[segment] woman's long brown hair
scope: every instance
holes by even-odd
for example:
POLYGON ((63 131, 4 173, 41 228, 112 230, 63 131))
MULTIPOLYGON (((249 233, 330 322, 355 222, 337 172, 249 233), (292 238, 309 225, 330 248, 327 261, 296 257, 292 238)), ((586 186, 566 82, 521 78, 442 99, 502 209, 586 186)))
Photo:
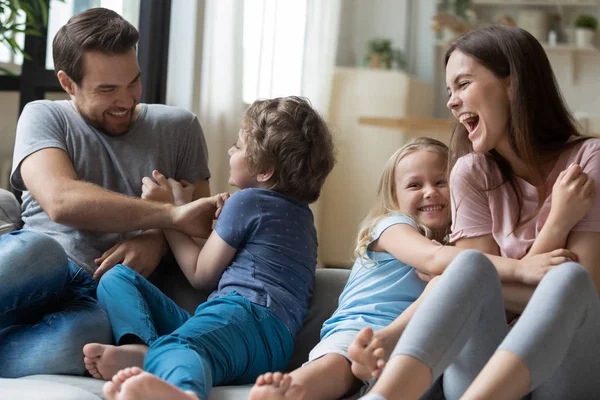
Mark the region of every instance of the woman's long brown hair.
MULTIPOLYGON (((574 136, 581 136, 574 118, 566 107, 545 51, 538 41, 526 31, 517 27, 494 25, 468 33, 457 40, 448 48, 445 57, 445 67, 453 51, 458 50, 474 58, 482 65, 491 71, 500 79, 510 77, 510 114, 508 124, 508 137, 511 148, 521 160, 525 161, 528 166, 530 175, 539 182, 544 176, 541 167, 544 163, 554 159, 567 147, 569 139, 574 136)), ((485 155, 486 159, 496 163, 503 179, 486 190, 493 190, 504 184, 510 185, 518 203, 518 216, 515 222, 514 230, 536 216, 548 193, 543 185, 538 191, 538 210, 522 222, 523 194, 515 178, 514 172, 508 161, 493 149, 485 155)), ((458 123, 453 132, 450 143, 449 172, 459 158, 474 151, 466 129, 463 124, 458 123)))

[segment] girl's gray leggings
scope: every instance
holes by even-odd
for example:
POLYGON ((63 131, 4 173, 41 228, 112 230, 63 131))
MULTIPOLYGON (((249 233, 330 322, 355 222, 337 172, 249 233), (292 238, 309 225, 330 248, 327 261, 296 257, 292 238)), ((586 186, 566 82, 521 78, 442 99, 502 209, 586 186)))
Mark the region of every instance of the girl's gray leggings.
POLYGON ((444 394, 447 400, 459 399, 493 354, 499 349, 511 351, 523 360, 531 372, 531 399, 600 399, 600 303, 597 291, 588 272, 579 264, 571 262, 555 267, 541 281, 516 325, 509 332, 506 321, 500 280, 493 264, 481 252, 470 250, 461 253, 446 270, 408 325, 392 355, 408 355, 420 360, 431 369, 434 381, 443 373, 444 394))

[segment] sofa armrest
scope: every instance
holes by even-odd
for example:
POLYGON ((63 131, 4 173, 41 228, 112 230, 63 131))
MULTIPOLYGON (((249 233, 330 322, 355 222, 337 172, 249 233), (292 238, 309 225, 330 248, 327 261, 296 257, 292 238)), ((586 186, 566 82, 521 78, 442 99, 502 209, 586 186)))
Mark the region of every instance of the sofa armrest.
POLYGON ((286 370, 290 371, 297 368, 307 361, 309 353, 312 349, 320 340, 320 332, 323 322, 329 318, 337 308, 339 297, 349 277, 350 270, 342 269, 317 269, 315 279, 313 294, 308 313, 303 322, 303 326, 296 336, 294 352, 286 370))

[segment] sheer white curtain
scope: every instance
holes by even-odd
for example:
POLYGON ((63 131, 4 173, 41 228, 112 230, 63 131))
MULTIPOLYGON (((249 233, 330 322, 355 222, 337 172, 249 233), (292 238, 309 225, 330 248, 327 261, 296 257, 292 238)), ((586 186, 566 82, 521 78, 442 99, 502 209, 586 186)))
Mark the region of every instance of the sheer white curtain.
MULTIPOLYGON (((331 93, 338 41, 338 35, 340 22, 341 0, 307 0, 307 8, 301 94, 310 100, 313 106, 317 110, 326 118, 329 112, 331 93)), ((317 232, 321 230, 322 198, 311 206, 314 215, 317 232)))
POLYGON ((319 112, 326 116, 329 111, 332 83, 336 57, 340 19, 341 0, 307 0, 305 39, 302 78, 301 95, 308 98, 319 112))
POLYGON ((227 150, 236 141, 244 108, 242 100, 242 79, 243 57, 242 37, 243 27, 243 2, 235 0, 206 0, 205 5, 204 26, 200 92, 200 101, 198 113, 207 141, 209 153, 209 164, 212 176, 211 181, 211 192, 215 193, 229 190, 228 182, 229 170, 227 150))
MULTIPOLYGON (((248 103, 259 97, 270 97, 292 95, 300 95, 308 98, 316 109, 326 117, 328 113, 336 55, 340 18, 341 0, 306 0, 305 8, 296 4, 292 5, 285 0, 206 0, 205 7, 200 93, 199 116, 208 142, 210 166, 212 175, 211 184, 213 193, 229 190, 227 183, 229 172, 227 149, 236 139, 245 105, 244 100, 248 103), (295 17, 300 18, 299 13, 306 12, 303 41, 297 42, 298 27, 292 24, 287 28, 294 31, 286 32, 276 15, 284 17, 292 11, 296 13, 295 17), (300 85, 285 83, 284 75, 291 71, 287 61, 293 60, 299 64, 293 68, 300 75, 300 85), (260 29, 253 30, 244 35, 244 22, 262 20, 260 29), (299 54, 286 55, 286 61, 276 62, 281 50, 288 52, 294 50, 299 54), (287 38, 287 49, 277 45, 278 41, 273 36, 280 37, 285 34, 287 38), (250 42, 254 42, 258 53, 249 54, 248 49, 252 47, 250 42), (261 17, 248 18, 248 13, 253 13, 261 17), (269 66, 269 75, 265 75, 265 65, 269 66), (248 91, 248 82, 256 90, 248 91), (244 95, 244 80, 246 84, 246 92, 244 95), (256 76, 249 76, 253 70, 256 76)), ((317 228, 319 227, 319 204, 312 206, 317 228)))

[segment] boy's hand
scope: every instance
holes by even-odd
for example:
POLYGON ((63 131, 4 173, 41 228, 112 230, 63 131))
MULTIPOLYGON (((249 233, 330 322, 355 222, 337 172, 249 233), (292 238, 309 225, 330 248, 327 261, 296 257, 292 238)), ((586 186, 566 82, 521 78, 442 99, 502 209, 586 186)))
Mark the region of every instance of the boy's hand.
POLYGON ((142 180, 142 198, 145 199, 159 202, 173 204, 175 199, 173 193, 170 182, 166 179, 167 178, 155 169, 152 173, 154 180, 148 177, 144 177, 142 180))
POLYGON ((178 206, 183 205, 189 203, 193 200, 193 196, 195 188, 194 185, 184 180, 182 180, 179 182, 169 177, 168 182, 172 190, 174 201, 174 205, 178 206))
POLYGON ((560 173, 552 189, 552 197, 551 210, 548 219, 550 223, 559 224, 561 228, 570 231, 587 213, 592 206, 595 194, 595 188, 594 181, 587 176, 578 164, 573 164, 560 173))
POLYGON ((175 229, 194 237, 207 238, 210 234, 210 226, 205 223, 208 220, 212 220, 218 217, 225 202, 229 197, 229 193, 222 193, 209 197, 201 198, 181 206, 172 208, 172 216, 175 229))
POLYGON ((577 261, 577 256, 569 250, 565 249, 558 249, 551 252, 532 256, 524 258, 518 261, 517 278, 519 282, 530 285, 537 285, 549 270, 556 266, 569 261, 577 261))

